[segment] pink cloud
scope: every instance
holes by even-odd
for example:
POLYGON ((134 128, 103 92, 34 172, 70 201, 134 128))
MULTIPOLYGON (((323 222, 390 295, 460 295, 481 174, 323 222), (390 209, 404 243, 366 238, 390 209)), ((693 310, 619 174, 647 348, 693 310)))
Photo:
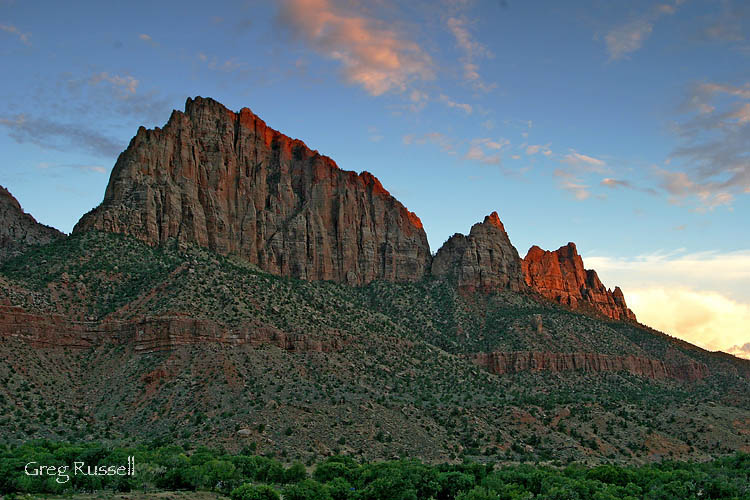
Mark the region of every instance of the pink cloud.
POLYGON ((371 95, 378 96, 390 91, 405 91, 413 80, 431 80, 434 76, 431 59, 418 44, 405 38, 378 20, 345 12, 328 0, 283 0, 279 20, 293 31, 295 35, 306 41, 317 52, 342 64, 346 81, 362 86, 371 95))

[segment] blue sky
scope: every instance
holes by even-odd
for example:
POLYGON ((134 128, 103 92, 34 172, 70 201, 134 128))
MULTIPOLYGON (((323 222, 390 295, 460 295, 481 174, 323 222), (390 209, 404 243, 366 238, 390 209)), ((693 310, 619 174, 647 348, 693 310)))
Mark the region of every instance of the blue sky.
POLYGON ((140 125, 161 127, 188 96, 211 96, 234 110, 247 106, 272 126, 331 157, 344 169, 373 172, 394 195, 422 218, 433 252, 454 232, 462 232, 496 209, 521 255, 534 243, 550 250, 575 240, 588 267, 596 267, 606 285, 620 284, 641 320, 707 347, 741 351, 750 336, 750 230, 750 3, 730 0, 671 0, 662 2, 449 0, 401 2, 393 0, 298 0, 221 2, 137 2, 47 2, 0 0, 0 55, 5 77, 0 80, 0 147, 3 151, 0 180, 37 219, 69 233, 78 218, 101 201, 112 164, 140 125))

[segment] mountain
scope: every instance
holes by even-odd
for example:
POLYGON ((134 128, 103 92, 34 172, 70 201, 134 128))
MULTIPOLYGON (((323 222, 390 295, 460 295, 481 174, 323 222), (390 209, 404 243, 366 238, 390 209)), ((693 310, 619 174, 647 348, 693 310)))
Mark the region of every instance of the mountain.
POLYGON ((142 127, 115 164, 102 204, 82 218, 73 233, 95 229, 131 235, 153 246, 174 239, 181 244, 196 244, 221 254, 235 254, 271 273, 311 280, 328 280, 357 285, 380 279, 395 281, 420 280, 429 269, 430 249, 420 219, 389 194, 375 177, 366 172, 359 174, 339 169, 331 159, 311 150, 301 141, 292 139, 269 127, 246 107, 236 114, 214 100, 198 97, 186 101, 185 112, 174 111, 164 129, 148 130, 142 127))
POLYGON ((619 287, 615 287, 614 291, 609 290, 601 282, 595 270, 584 270, 583 262, 574 243, 569 243, 553 252, 546 251, 534 245, 530 248, 522 263, 525 280, 528 285, 543 296, 574 309, 591 310, 613 319, 636 321, 635 314, 627 307, 623 293, 619 287))
POLYGON ((310 460, 338 452, 369 459, 407 455, 433 461, 456 460, 642 462, 666 457, 701 460, 739 450, 750 451, 750 362, 720 353, 712 353, 634 322, 620 292, 606 290, 593 271, 586 271, 574 244, 552 253, 533 249, 521 260, 496 212, 473 225, 467 235, 455 234, 432 257, 419 219, 388 193, 373 176, 340 170, 331 160, 269 128, 246 108, 235 114, 213 100, 196 98, 174 113, 164 129, 140 130, 115 165, 102 204, 82 218, 71 236, 29 247, 0 266, 0 444, 31 439, 190 442, 237 450, 246 446, 290 460, 310 460))
POLYGON ((39 223, 30 215, 24 212, 15 197, 4 187, 0 186, 0 223, 0 262, 14 256, 19 255, 31 246, 47 244, 56 239, 64 237, 63 233, 51 227, 39 223))
POLYGON ((487 292, 503 289, 518 291, 524 289, 524 280, 520 259, 516 250, 511 243, 496 211, 484 218, 483 222, 473 225, 468 236, 457 233, 450 237, 438 251, 433 260, 431 270, 433 276, 439 277, 448 276, 454 278, 459 288, 471 291, 480 290, 487 292))

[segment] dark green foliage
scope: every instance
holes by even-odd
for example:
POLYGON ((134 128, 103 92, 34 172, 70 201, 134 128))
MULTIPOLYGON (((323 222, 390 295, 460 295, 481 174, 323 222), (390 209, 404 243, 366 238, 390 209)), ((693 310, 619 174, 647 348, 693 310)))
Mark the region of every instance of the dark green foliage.
POLYGON ((279 500, 280 498, 277 492, 272 488, 266 485, 261 485, 245 484, 238 487, 231 492, 230 496, 232 500, 279 500))
POLYGON ((284 500, 332 500, 332 497, 328 489, 328 488, 314 480, 306 479, 298 483, 286 486, 282 491, 284 500))
POLYGON ((750 454, 740 453, 710 462, 664 462, 638 467, 608 465, 591 468, 575 465, 564 468, 524 465, 496 467, 474 463, 430 465, 407 459, 383 462, 359 463, 347 457, 330 457, 315 467, 314 479, 303 479, 282 487, 285 481, 302 478, 304 469, 299 463, 285 470, 281 463, 266 457, 227 454, 223 451, 200 447, 190 451, 177 446, 145 445, 129 448, 114 448, 95 443, 73 444, 38 441, 15 447, 0 447, 0 493, 6 495, 18 493, 36 495, 109 490, 122 491, 158 488, 168 490, 190 489, 223 492, 236 500, 279 499, 276 489, 281 487, 285 500, 411 500, 435 498, 448 500, 589 499, 603 500, 622 499, 676 500, 721 499, 750 500, 750 454), (114 465, 125 462, 128 456, 136 457, 136 477, 96 476, 72 476, 69 482, 59 483, 52 477, 30 477, 23 473, 24 465, 32 461, 46 465, 63 465, 85 460, 90 465, 114 465))

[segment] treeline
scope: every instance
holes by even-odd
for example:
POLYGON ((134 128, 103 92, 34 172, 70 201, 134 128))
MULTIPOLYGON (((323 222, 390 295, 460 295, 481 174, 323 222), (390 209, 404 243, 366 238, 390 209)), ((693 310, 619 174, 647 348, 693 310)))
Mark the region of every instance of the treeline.
POLYGON ((180 446, 142 445, 130 448, 106 446, 98 443, 72 444, 41 441, 15 446, 0 446, 0 492, 10 499, 16 494, 59 494, 108 490, 126 492, 136 490, 207 490, 229 495, 233 500, 405 500, 431 499, 438 500, 592 499, 596 500, 645 499, 750 499, 750 454, 741 453, 706 463, 664 462, 638 467, 607 465, 588 467, 573 465, 563 468, 528 465, 503 466, 473 463, 429 465, 416 460, 406 459, 383 462, 361 463, 350 457, 330 457, 308 469, 301 463, 286 465, 272 458, 254 455, 249 448, 238 454, 202 447, 188 451, 180 446), (135 475, 95 475, 73 474, 73 464, 83 462, 89 467, 126 465, 130 456, 135 458, 135 475), (26 471, 37 472, 41 466, 56 466, 51 475, 27 475, 26 471))

